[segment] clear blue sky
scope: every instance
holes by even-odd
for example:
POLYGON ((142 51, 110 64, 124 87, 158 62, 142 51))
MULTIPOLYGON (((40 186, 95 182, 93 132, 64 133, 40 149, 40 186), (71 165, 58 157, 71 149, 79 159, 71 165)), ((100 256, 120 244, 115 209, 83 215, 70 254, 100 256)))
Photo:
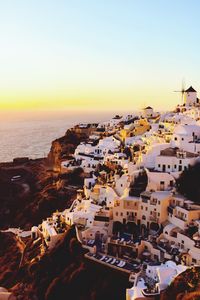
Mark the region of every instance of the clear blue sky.
POLYGON ((49 0, 8 0, 0 2, 0 100, 3 108, 10 109, 14 107, 37 109, 46 107, 71 108, 80 109, 84 107, 88 109, 94 106, 98 108, 115 106, 120 109, 125 107, 129 109, 149 104, 162 108, 171 107, 178 102, 179 96, 172 91, 181 88, 181 81, 184 76, 187 85, 191 85, 200 90, 200 37, 199 33, 200 23, 200 1, 172 0, 165 1, 153 0, 123 0, 92 0, 73 1, 49 0))

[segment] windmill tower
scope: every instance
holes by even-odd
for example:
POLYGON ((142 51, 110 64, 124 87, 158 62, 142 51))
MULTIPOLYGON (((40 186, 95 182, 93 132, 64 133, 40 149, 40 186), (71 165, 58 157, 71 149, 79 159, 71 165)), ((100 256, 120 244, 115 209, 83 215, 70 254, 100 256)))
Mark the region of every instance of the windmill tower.
POLYGON ((197 92, 191 85, 186 91, 185 89, 185 102, 186 106, 195 106, 196 103, 198 103, 197 92))

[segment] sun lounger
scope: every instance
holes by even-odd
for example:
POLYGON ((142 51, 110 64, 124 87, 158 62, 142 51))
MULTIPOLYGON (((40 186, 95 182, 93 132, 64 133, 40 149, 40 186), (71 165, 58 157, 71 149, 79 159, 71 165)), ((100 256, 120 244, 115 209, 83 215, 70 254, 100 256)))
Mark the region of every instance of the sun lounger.
POLYGON ((114 264, 116 262, 116 258, 114 258, 110 263, 110 264, 114 264))
POLYGON ((127 262, 123 261, 120 267, 124 267, 126 263, 127 262))
POLYGON ((121 265, 123 262, 124 261, 120 261, 118 265, 116 266, 121 267, 121 265))
POLYGON ((104 254, 100 259, 101 261, 105 259, 106 256, 104 254))

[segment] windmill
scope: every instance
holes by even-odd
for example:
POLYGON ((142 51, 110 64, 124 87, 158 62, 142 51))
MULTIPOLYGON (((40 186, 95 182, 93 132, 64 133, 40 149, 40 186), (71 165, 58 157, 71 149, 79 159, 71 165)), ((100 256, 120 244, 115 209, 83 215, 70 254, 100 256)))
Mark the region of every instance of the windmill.
POLYGON ((181 90, 177 91, 173 91, 176 92, 181 93, 181 102, 183 106, 184 103, 184 95, 186 90, 185 89, 185 82, 183 78, 182 82, 182 86, 181 90))

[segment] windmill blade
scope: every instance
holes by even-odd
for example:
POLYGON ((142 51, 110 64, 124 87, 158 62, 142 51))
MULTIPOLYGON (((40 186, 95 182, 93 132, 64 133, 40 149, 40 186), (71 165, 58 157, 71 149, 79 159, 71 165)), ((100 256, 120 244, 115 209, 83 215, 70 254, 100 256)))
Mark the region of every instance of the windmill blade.
POLYGON ((185 91, 185 79, 183 77, 182 82, 182 91, 186 92, 185 91))
POLYGON ((183 77, 182 82, 182 89, 181 94, 182 92, 182 96, 181 99, 182 97, 181 101, 182 99, 182 104, 184 104, 184 100, 185 88, 185 80, 183 77))
POLYGON ((181 90, 177 91, 179 90, 177 90, 173 92, 177 92, 181 93, 181 103, 184 104, 184 100, 185 88, 185 81, 183 77, 182 82, 181 90))

